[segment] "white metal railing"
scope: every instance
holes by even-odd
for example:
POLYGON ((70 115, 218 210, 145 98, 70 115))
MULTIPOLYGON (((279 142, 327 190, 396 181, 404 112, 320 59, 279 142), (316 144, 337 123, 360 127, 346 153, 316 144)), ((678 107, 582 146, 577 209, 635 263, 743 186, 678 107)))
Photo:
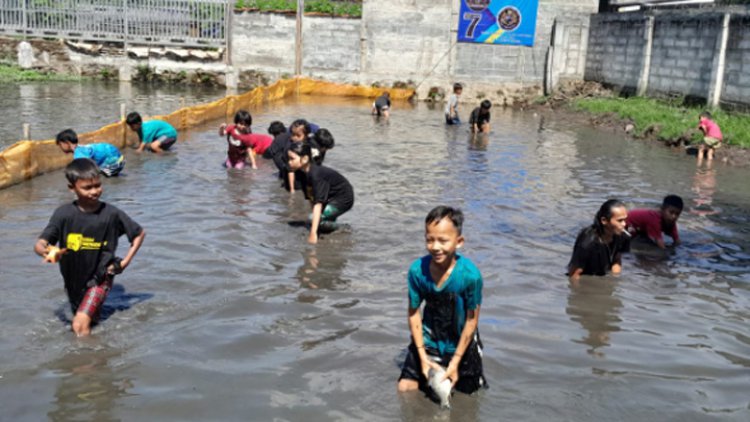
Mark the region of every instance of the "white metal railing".
POLYGON ((233 1, 229 0, 0 0, 0 34, 16 36, 33 36, 145 44, 178 45, 196 47, 221 47, 227 44, 229 15, 233 1))

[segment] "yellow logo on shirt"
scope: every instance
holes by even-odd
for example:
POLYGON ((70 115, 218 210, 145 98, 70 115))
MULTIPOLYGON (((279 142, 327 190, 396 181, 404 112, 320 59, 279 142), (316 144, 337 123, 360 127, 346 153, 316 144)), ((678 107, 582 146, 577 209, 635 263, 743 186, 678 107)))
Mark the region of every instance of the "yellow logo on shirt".
POLYGON ((67 237, 66 244, 66 248, 75 252, 82 250, 99 250, 102 246, 102 242, 98 242, 93 238, 89 237, 85 237, 79 233, 70 233, 67 237))

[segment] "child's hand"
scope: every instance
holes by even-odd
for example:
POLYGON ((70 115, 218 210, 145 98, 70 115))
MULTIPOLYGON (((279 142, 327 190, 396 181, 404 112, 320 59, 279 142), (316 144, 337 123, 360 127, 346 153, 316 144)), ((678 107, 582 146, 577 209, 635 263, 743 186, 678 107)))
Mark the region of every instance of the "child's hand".
POLYGON ((315 234, 310 234, 308 238, 308 243, 313 244, 317 244, 318 240, 318 236, 315 234))
POLYGON ((55 246, 49 245, 46 250, 46 254, 44 257, 44 262, 53 263, 57 263, 62 256, 67 252, 67 249, 61 249, 55 246))
POLYGON ((422 358, 421 361, 421 367, 422 373, 425 379, 429 379, 429 371, 431 368, 437 370, 441 370, 443 369, 440 365, 428 358, 422 358))
POLYGON ((220 125, 219 131, 219 135, 222 136, 226 135, 226 131, 227 125, 228 124, 224 123, 220 125))
POLYGON ((455 386, 459 378, 458 369, 458 363, 454 363, 455 359, 452 359, 449 365, 446 369, 444 377, 442 381, 446 379, 450 379, 452 386, 455 386))

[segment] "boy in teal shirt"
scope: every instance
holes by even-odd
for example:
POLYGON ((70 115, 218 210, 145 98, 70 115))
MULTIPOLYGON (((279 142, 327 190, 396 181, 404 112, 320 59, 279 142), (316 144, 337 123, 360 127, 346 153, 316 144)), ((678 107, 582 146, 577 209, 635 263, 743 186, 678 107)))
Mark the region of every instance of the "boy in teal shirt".
POLYGON ((141 143, 136 152, 141 152, 147 147, 154 152, 161 152, 170 149, 177 139, 177 132, 175 128, 167 122, 159 120, 151 120, 144 123, 138 112, 132 112, 127 117, 126 122, 129 127, 138 134, 141 143))
POLYGON ((439 205, 430 212, 425 221, 425 236, 428 255, 418 259, 411 265, 408 275, 408 318, 411 335, 411 341, 398 383, 398 391, 403 392, 419 389, 426 391, 429 368, 445 367, 445 378, 449 379, 456 390, 469 394, 487 385, 483 375, 480 340, 477 327, 482 297, 483 282, 480 271, 469 259, 456 253, 464 241, 462 234, 463 213, 458 209, 439 205), (425 303, 423 313, 419 312, 423 302, 425 303))

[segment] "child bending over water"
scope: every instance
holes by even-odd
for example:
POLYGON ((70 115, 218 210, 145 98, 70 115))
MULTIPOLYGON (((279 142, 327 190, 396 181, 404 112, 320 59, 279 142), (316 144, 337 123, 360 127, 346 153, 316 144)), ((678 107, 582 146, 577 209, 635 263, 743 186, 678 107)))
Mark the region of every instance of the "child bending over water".
POLYGON ((603 203, 596 215, 592 225, 583 229, 577 237, 571 259, 568 265, 568 275, 572 284, 577 285, 581 275, 592 275, 603 276, 610 271, 614 274, 619 274, 621 270, 621 253, 629 251, 629 236, 625 230, 628 214, 625 204, 616 199, 611 199, 603 203))
POLYGON ((677 225, 677 221, 680 216, 684 206, 682 198, 676 195, 669 195, 664 198, 661 206, 659 210, 644 209, 633 209, 628 214, 626 222, 629 233, 633 235, 645 235, 655 243, 660 249, 665 249, 666 247, 662 233, 668 234, 673 240, 673 246, 679 245, 680 241, 677 225))
POLYGON ((84 145, 79 145, 76 132, 71 129, 67 129, 57 134, 56 139, 56 143, 63 152, 73 154, 73 159, 82 158, 88 158, 95 162, 101 173, 107 177, 112 177, 116 176, 121 172, 125 165, 125 160, 118 148, 113 145, 106 143, 95 143, 84 145))
POLYGON ((257 169, 257 164, 255 158, 255 154, 264 154, 274 140, 270 136, 259 134, 255 134, 251 133, 252 118, 249 112, 240 109, 235 115, 234 120, 235 125, 230 125, 222 124, 219 129, 219 136, 227 136, 228 150, 228 156, 225 162, 226 168, 235 168, 239 169, 244 168, 245 162, 245 157, 250 158, 251 164, 253 169, 257 169))
POLYGON ((305 177, 303 190, 307 199, 311 202, 313 207, 312 211, 310 232, 307 240, 311 243, 317 243, 319 230, 333 231, 337 228, 336 223, 337 218, 351 209, 354 203, 354 191, 348 180, 338 172, 325 166, 315 164, 312 155, 312 148, 308 142, 297 142, 290 145, 288 152, 288 166, 291 172, 302 170, 305 177))

